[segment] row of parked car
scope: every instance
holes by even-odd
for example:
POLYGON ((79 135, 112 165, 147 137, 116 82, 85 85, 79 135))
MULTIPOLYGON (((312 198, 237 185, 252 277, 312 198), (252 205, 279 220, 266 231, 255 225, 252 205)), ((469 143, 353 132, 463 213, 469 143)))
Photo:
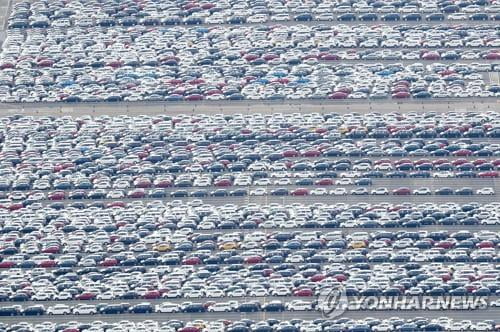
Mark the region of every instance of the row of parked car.
MULTIPOLYGON (((85 314, 89 315, 102 314, 126 314, 130 313, 135 314, 170 313, 197 313, 212 312, 217 313, 238 312, 242 313, 257 312, 312 311, 321 311, 322 304, 317 300, 305 300, 297 299, 285 302, 280 300, 274 300, 270 299, 263 302, 257 301, 240 302, 236 300, 224 302, 208 301, 203 303, 197 302, 194 303, 189 301, 181 303, 167 302, 156 304, 149 302, 144 302, 132 305, 128 303, 107 304, 103 303, 95 305, 89 304, 81 304, 70 306, 63 304, 58 304, 47 307, 44 305, 40 304, 23 307, 19 305, 0 307, 0 316, 22 316, 59 315, 81 315, 85 314)), ((489 307, 500 307, 500 300, 492 300, 487 302, 489 307)), ((440 310, 436 297, 436 303, 429 303, 428 310, 440 310)), ((359 310, 370 310, 361 306, 359 310)), ((354 312, 354 305, 352 306, 354 312)))
MULTIPOLYGON (((0 272, 5 283, 1 291, 1 301, 53 301, 62 302, 70 300, 90 301, 95 300, 118 300, 176 298, 209 300, 215 298, 279 297, 314 298, 321 294, 323 289, 344 286, 347 296, 444 296, 500 296, 498 263, 456 261, 447 263, 438 261, 388 262, 383 259, 384 250, 378 249, 371 256, 380 258, 364 262, 350 263, 336 262, 318 259, 304 260, 300 263, 243 263, 170 266, 114 266, 110 264, 104 268, 94 268, 90 267, 75 269, 64 267, 50 269, 36 268, 27 270, 14 268, 0 272)), ((429 250, 426 254, 438 256, 440 250, 429 250)), ((409 255, 413 250, 401 250, 400 256, 409 255)), ((457 248, 453 253, 457 255, 467 249, 457 248)), ((296 256, 309 250, 298 250, 294 261, 300 261, 296 256)), ((479 237, 489 235, 484 231, 479 237)), ((329 250, 330 256, 334 255, 334 250, 329 250)), ((490 231, 490 238, 496 236, 490 231)), ((354 253, 353 257, 363 255, 354 253)))
POLYGON ((2 299, 15 301, 61 299, 71 299, 161 297, 248 296, 264 288, 260 294, 313 296, 317 286, 333 281, 355 286, 349 288, 352 295, 371 287, 376 294, 446 294, 450 292, 457 295, 472 293, 491 294, 499 291, 496 274, 465 279, 455 272, 460 267, 470 270, 472 264, 478 264, 487 270, 495 270, 494 264, 499 262, 498 249, 500 232, 495 231, 436 231, 386 230, 371 234, 367 232, 322 232, 305 229, 313 227, 399 227, 412 228, 428 225, 463 225, 463 230, 490 218, 498 221, 498 204, 444 204, 398 205, 340 204, 330 205, 317 203, 313 206, 272 204, 266 207, 250 204, 243 208, 233 205, 215 207, 194 202, 184 205, 173 202, 166 206, 160 202, 143 205, 138 201, 125 208, 74 210, 55 210, 48 208, 30 213, 25 211, 5 212, 2 217, 1 256, 2 279, 6 284, 1 289, 2 299), (345 266, 363 270, 379 269, 385 277, 377 278, 373 285, 367 276, 360 281, 345 266), (401 264, 412 281, 401 283, 402 270, 388 268, 384 263, 401 264), (442 273, 433 278, 416 276, 437 265, 442 273), (227 230, 235 227, 254 228, 264 225, 266 232, 252 231, 244 233, 227 230), (216 290, 211 287, 216 277, 224 278, 216 290), (386 279, 388 270, 396 271, 400 277, 386 279), (162 271, 160 275, 141 276, 149 270, 162 271), (252 276, 259 276, 254 288, 242 286, 251 284, 252 276), (115 273, 119 276, 112 282, 108 275, 115 273), (212 233, 214 228, 220 228, 223 234, 212 233), (237 275, 245 276, 239 285, 237 275), (304 228, 301 232, 285 228, 304 228), (277 280, 283 280, 284 284, 276 285, 277 280), (192 276, 196 282, 188 282, 192 276))
MULTIPOLYGON (((209 170, 190 172, 188 166, 184 174, 172 173, 164 169, 157 169, 156 176, 152 174, 113 176, 95 178, 63 179, 57 178, 28 181, 20 174, 14 174, 0 181, 0 195, 1 199, 24 200, 31 196, 35 199, 46 199, 45 191, 54 189, 58 191, 48 194, 55 199, 70 198, 75 199, 93 197, 98 199, 105 198, 122 198, 126 196, 124 190, 136 188, 143 189, 156 188, 148 193, 153 198, 158 193, 158 197, 167 195, 176 188, 198 189, 218 187, 306 186, 349 186, 353 185, 362 186, 372 186, 376 178, 398 179, 413 178, 476 178, 485 179, 497 177, 498 160, 478 160, 457 159, 456 162, 462 164, 455 166, 451 163, 433 164, 432 160, 413 166, 411 160, 407 158, 408 163, 397 163, 394 167, 398 170, 384 171, 377 170, 381 168, 393 169, 390 162, 376 165, 374 171, 347 171, 339 172, 328 170, 332 168, 352 167, 350 159, 345 159, 348 163, 333 164, 331 160, 325 159, 314 163, 302 162, 292 164, 290 169, 277 171, 267 170, 240 170, 235 173, 231 174, 231 168, 213 172, 209 170), (439 171, 427 171, 435 166, 439 171), (295 170, 304 166, 309 170, 295 170), (449 171, 455 167, 458 171, 449 171), (61 196, 55 196, 60 190, 61 196), (416 168, 410 171, 406 168, 416 168)), ((281 163, 258 163, 250 165, 250 168, 265 166, 267 169, 281 167, 281 163)), ((372 168, 368 163, 358 163, 354 162, 354 168, 372 168)), ((437 162, 444 159, 438 159, 433 161, 437 162)), ((392 183, 385 180, 385 184, 392 183)), ((407 181, 402 180, 401 184, 407 181)))
POLYGON ((409 21, 432 20, 442 20, 446 17, 451 20, 500 20, 500 4, 486 0, 453 2, 449 1, 430 2, 418 1, 391 2, 387 1, 351 1, 347 2, 301 1, 220 1, 209 3, 198 3, 172 2, 167 5, 154 2, 139 4, 131 2, 119 5, 112 1, 95 2, 91 7, 85 1, 71 1, 53 4, 42 0, 31 3, 26 1, 15 4, 8 23, 9 28, 45 28, 49 27, 68 28, 76 26, 85 27, 129 26, 142 25, 146 26, 188 24, 223 24, 264 23, 270 21, 331 21, 336 19, 340 21, 350 21, 354 20, 371 21, 380 19, 384 21, 405 20, 409 21))
MULTIPOLYGON (((491 187, 486 187, 474 190, 472 187, 463 187, 456 189, 449 187, 444 187, 432 190, 428 187, 421 187, 416 189, 412 189, 408 187, 400 187, 391 190, 386 187, 380 187, 370 190, 366 188, 358 188, 349 190, 343 187, 339 187, 332 189, 322 186, 315 185, 314 189, 301 187, 297 188, 278 187, 274 189, 268 189, 265 187, 258 187, 252 190, 242 189, 220 189, 212 190, 200 189, 191 191, 187 190, 173 190, 157 189, 151 190, 139 189, 135 189, 127 191, 123 190, 110 190, 100 189, 89 191, 72 191, 67 194, 63 191, 56 191, 46 194, 42 192, 15 192, 5 195, 8 198, 0 201, 0 208, 11 210, 16 208, 20 205, 25 206, 46 200, 57 201, 72 199, 76 200, 91 199, 119 199, 128 198, 132 199, 147 198, 159 199, 170 197, 174 198, 189 197, 203 198, 207 197, 246 196, 264 196, 268 195, 277 196, 322 196, 331 195, 335 196, 356 195, 431 195, 495 195, 495 190, 491 187)), ((356 181, 358 183, 371 183, 370 179, 363 178, 356 181)), ((311 186, 315 183, 310 179, 311 186)))
POLYGON ((57 323, 49 321, 36 324, 25 322, 20 322, 12 325, 11 330, 6 330, 6 324, 0 322, 0 328, 5 331, 52 332, 58 331, 71 332, 116 332, 133 330, 139 332, 200 332, 204 331, 223 332, 311 332, 387 332, 391 331, 402 332, 461 331, 496 331, 500 327, 492 320, 467 320, 453 319, 444 316, 437 318, 416 317, 407 319, 396 316, 385 319, 380 319, 369 317, 362 319, 341 318, 333 319, 318 318, 313 320, 309 319, 293 318, 289 320, 271 318, 263 320, 243 319, 235 321, 224 319, 212 321, 205 321, 201 319, 190 321, 183 321, 175 319, 160 322, 152 320, 137 321, 125 320, 115 323, 99 321, 94 321, 90 323, 81 323, 77 321, 71 321, 63 323, 57 323))
POLYGON ((499 40, 495 30, 490 27, 468 28, 432 28, 413 32, 407 28, 360 28, 359 32, 351 27, 276 27, 225 27, 186 29, 182 28, 139 28, 134 32, 129 29, 111 28, 103 30, 90 28, 69 32, 54 30, 31 30, 27 32, 9 32, 3 46, 0 64, 0 102, 111 101, 178 101, 264 99, 276 100, 309 98, 324 99, 351 99, 482 97, 496 97, 500 92, 499 85, 486 83, 481 73, 496 70, 497 65, 490 62, 500 58, 498 51, 499 40), (402 60, 416 62, 411 65, 393 64, 365 64, 361 60, 402 60), (473 64, 435 63, 442 60, 462 60, 476 59, 482 63, 473 64), (337 47, 362 48, 352 51, 339 51, 337 47), (345 64, 335 61, 346 59, 361 63, 345 64), (428 61, 434 65, 427 66, 417 61, 428 61), (457 47, 464 47, 476 49, 449 49, 457 47))
MULTIPOLYGON (((64 119, 17 117, 5 118, 1 127, 0 142, 2 149, 0 190, 5 194, 9 190, 12 199, 24 199, 23 191, 40 190, 72 190, 186 187, 273 185, 331 185, 370 184, 371 180, 362 180, 354 178, 405 177, 471 177, 498 178, 500 145, 495 141, 500 134, 497 112, 486 113, 473 113, 467 118, 441 118, 431 113, 422 115, 427 118, 417 123, 418 114, 410 116, 390 116, 372 115, 378 119, 367 121, 368 117, 354 114, 319 114, 265 117, 255 114, 248 116, 178 116, 95 118, 64 119)), ((76 191, 71 196, 86 195, 76 191)))

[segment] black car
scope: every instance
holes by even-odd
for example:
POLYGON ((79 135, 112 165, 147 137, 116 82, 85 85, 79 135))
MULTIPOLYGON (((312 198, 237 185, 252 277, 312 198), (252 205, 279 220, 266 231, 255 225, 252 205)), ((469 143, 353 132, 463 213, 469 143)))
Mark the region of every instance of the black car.
POLYGON ((237 311, 242 312, 255 312, 260 311, 261 308, 260 303, 256 302, 250 302, 246 303, 242 303, 238 306, 237 311))
POLYGON ((185 306, 181 309, 183 313, 201 312, 205 312, 206 310, 206 309, 203 304, 199 303, 192 303, 185 306))
POLYGON ((129 312, 134 313, 152 313, 154 310, 153 306, 151 304, 147 303, 140 303, 129 308, 129 312))
POLYGON ((285 310, 285 306, 280 302, 271 302, 266 304, 262 307, 263 312, 264 311, 269 312, 280 312, 285 310))
POLYGON ((359 16, 359 20, 364 21, 374 21, 378 20, 378 16, 374 13, 367 13, 359 16))
POLYGON ((338 21, 355 21, 357 16, 351 13, 344 13, 346 14, 339 15, 337 18, 338 21))
POLYGON ((288 189, 284 188, 279 188, 272 191, 271 190, 271 195, 276 196, 285 196, 289 194, 289 193, 288 189))
POLYGON ((463 188, 462 188, 455 190, 455 194, 458 195, 473 195, 474 193, 473 189, 471 188, 465 187, 463 188))
POLYGON ((109 305, 106 305, 101 308, 100 309, 100 313, 105 314, 120 314, 125 313, 127 308, 121 304, 113 304, 109 305))
POLYGON ((198 191, 194 191, 190 193, 190 196, 193 197, 207 197, 209 195, 208 191, 204 190, 196 190, 198 191))
POLYGON ((422 19, 422 18, 421 14, 415 13, 409 13, 411 14, 404 15, 403 18, 404 21, 421 21, 422 19))
POLYGON ((0 307, 0 316, 17 316, 21 314, 21 311, 16 307, 10 306, 12 307, 0 307))
POLYGON ((453 189, 448 187, 444 187, 444 188, 437 189, 435 192, 435 195, 453 195, 454 193, 453 189))
POLYGON ((484 21, 489 19, 488 15, 485 13, 474 13, 469 16, 469 20, 478 21, 484 21))
POLYGON ((382 21, 399 21, 401 20, 401 16, 399 14, 395 13, 390 13, 383 15, 381 18, 382 21))
POLYGON ((44 306, 40 305, 33 305, 35 306, 30 306, 25 308, 23 311, 23 315, 28 316, 36 316, 45 314, 46 311, 45 310, 44 306))

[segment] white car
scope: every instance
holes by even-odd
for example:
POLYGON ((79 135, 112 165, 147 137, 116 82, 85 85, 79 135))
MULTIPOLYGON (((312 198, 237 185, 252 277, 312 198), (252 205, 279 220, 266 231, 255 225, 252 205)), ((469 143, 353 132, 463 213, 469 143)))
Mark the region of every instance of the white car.
POLYGON ((287 310, 292 311, 308 311, 312 310, 312 303, 307 301, 299 300, 294 300, 286 304, 286 306, 287 310))
POLYGON ((375 170, 380 171, 389 171, 393 170, 393 166, 390 164, 380 164, 375 166, 375 170))
POLYGON ((434 172, 432 175, 432 177, 437 178, 447 178, 454 177, 455 175, 453 172, 445 171, 441 172, 434 172))
POLYGON ((164 293, 163 297, 168 298, 178 298, 182 297, 182 293, 181 290, 177 289, 172 289, 165 293, 164 293))
POLYGON ((97 312, 97 310, 95 306, 94 305, 80 304, 82 305, 77 305, 77 306, 73 308, 73 314, 80 315, 87 315, 96 314, 97 312))
POLYGON ((291 295, 291 290, 286 287, 282 286, 282 287, 279 286, 275 288, 270 293, 274 296, 287 296, 291 295))
POLYGON ((372 327, 372 331, 377 332, 387 332, 392 331, 394 330, 394 326, 392 324, 386 323, 382 323, 377 325, 376 325, 372 327))
POLYGON ((348 178, 341 178, 343 179, 339 179, 335 181, 335 184, 338 185, 352 185, 353 183, 352 179, 348 178))
POLYGON ((328 195, 328 191, 324 188, 315 188, 317 189, 313 189, 310 191, 310 195, 320 196, 327 195, 328 195))
POLYGON ((71 314, 71 309, 69 306, 62 304, 57 304, 53 306, 48 308, 47 310, 47 314, 52 315, 66 315, 71 314))
POLYGON ((60 300, 69 300, 73 298, 72 294, 68 292, 62 292, 58 294, 57 294, 55 298, 55 299, 60 300))
POLYGON ((371 191, 371 195, 389 195, 389 192, 387 188, 383 187, 381 188, 377 188, 371 191))
POLYGON ((219 302, 221 303, 216 303, 209 307, 208 310, 210 312, 229 312, 233 310, 233 306, 228 302, 219 302))
POLYGON ((479 322, 477 323, 472 325, 471 327, 473 331, 493 331, 493 327, 489 324, 483 322, 479 322))
POLYGON ((111 292, 104 292, 106 293, 102 293, 97 295, 97 299, 102 300, 112 300, 114 298, 114 294, 111 292))
POLYGON ((224 297, 225 295, 224 291, 220 289, 213 287, 205 290, 205 296, 208 297, 224 297))
POLYGON ((347 195, 347 190, 344 188, 336 188, 332 190, 330 190, 329 194, 332 195, 339 196, 343 195, 347 195))
POLYGON ((274 181, 275 186, 276 185, 290 185, 291 183, 290 179, 286 178, 281 178, 274 181))
POLYGON ((250 196, 263 196, 267 194, 267 190, 264 188, 257 188, 255 189, 250 191, 250 196))
POLYGON ((425 188, 419 188, 414 190, 413 193, 415 195, 429 195, 431 194, 431 190, 429 188, 423 187, 425 188))
POLYGON ((494 189, 490 187, 487 187, 479 189, 476 192, 477 195, 494 195, 495 193, 494 189))
POLYGON ((491 218, 482 219, 480 222, 481 225, 496 225, 500 224, 500 218, 493 218, 495 217, 491 218))
POLYGON ((257 297, 268 296, 269 294, 269 293, 266 288, 260 287, 254 287, 250 290, 249 295, 249 296, 253 296, 257 297))
POLYGON ((176 313, 180 311, 179 305, 175 303, 168 302, 164 302, 156 306, 155 311, 155 312, 162 313, 176 313))

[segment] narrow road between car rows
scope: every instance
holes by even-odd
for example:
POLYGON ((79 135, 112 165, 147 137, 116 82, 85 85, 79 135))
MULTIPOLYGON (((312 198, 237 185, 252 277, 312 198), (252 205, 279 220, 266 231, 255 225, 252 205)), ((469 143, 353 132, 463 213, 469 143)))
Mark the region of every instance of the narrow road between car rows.
POLYGON ((312 100, 256 101, 251 100, 239 101, 214 101, 192 102, 152 102, 82 103, 42 103, 14 104, 0 103, 0 113, 5 115, 60 116, 68 115, 75 116, 93 116, 106 115, 115 116, 126 115, 130 116, 139 115, 166 115, 189 114, 204 114, 208 115, 219 114, 240 114, 305 113, 357 112, 363 114, 376 112, 380 113, 434 112, 442 113, 447 112, 486 112, 491 111, 500 112, 500 100, 496 98, 447 98, 445 99, 419 100, 407 100, 403 101, 389 100, 312 100))

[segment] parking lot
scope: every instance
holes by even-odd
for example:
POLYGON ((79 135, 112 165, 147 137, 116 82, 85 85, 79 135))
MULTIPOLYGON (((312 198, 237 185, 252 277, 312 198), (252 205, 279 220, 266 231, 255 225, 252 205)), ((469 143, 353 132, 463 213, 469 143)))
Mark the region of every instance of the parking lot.
POLYGON ((38 329, 53 329, 106 330, 134 324, 134 329, 186 329, 228 330, 244 328, 237 321, 249 319, 274 329, 350 329, 367 323, 367 311, 376 331, 407 324, 424 330, 436 324, 447 328, 494 329, 500 292, 498 276, 500 220, 498 199, 499 112, 478 110, 474 112, 335 113, 281 113, 165 115, 53 117, 21 115, 2 119, 2 165, 0 222, 2 226, 0 312, 4 324, 21 327, 27 324, 38 329), (387 296, 427 297, 434 302, 441 296, 473 296, 484 300, 485 307, 476 310, 467 323, 460 309, 442 311, 438 307, 422 311, 426 319, 416 319, 404 310, 352 308, 339 317, 325 317, 321 290, 343 286, 346 299, 387 296), (278 326, 270 327, 269 319, 279 319, 278 326), (219 326, 221 318, 232 322, 219 326))

